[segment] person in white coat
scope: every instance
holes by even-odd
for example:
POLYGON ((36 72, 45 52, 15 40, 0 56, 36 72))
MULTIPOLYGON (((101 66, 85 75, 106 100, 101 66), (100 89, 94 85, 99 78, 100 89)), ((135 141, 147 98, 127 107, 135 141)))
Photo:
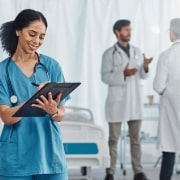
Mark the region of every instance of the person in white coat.
POLYGON ((156 73, 153 86, 155 91, 160 95, 160 103, 159 114, 160 116, 158 132, 158 139, 157 143, 158 147, 162 152, 162 161, 160 173, 160 180, 170 180, 173 173, 173 169, 175 161, 175 152, 180 152, 180 142, 178 139, 180 136, 180 78, 180 22, 180 18, 175 18, 171 20, 170 27, 170 38, 173 43, 172 46, 163 52, 161 54, 159 58, 157 66, 156 73))
POLYGON ((134 173, 134 180, 147 180, 147 176, 143 173, 143 169, 141 163, 141 148, 139 139, 139 135, 141 126, 141 121, 143 117, 143 111, 142 113, 143 106, 141 90, 141 79, 146 79, 149 75, 149 70, 148 66, 152 59, 153 58, 146 58, 141 54, 140 50, 129 43, 131 35, 131 30, 130 21, 125 19, 116 21, 113 27, 113 31, 117 38, 117 42, 111 47, 104 52, 102 59, 101 73, 101 77, 102 81, 108 85, 108 93, 106 101, 106 106, 105 110, 106 114, 106 120, 108 121, 109 129, 109 139, 110 161, 110 167, 106 169, 106 175, 105 180, 113 180, 115 171, 117 156, 117 146, 121 131, 122 122, 128 122, 130 140, 131 154, 132 165, 134 173))

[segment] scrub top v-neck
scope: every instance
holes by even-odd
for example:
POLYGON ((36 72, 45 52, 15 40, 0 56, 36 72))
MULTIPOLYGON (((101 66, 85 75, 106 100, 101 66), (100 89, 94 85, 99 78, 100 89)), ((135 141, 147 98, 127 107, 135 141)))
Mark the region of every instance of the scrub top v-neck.
MULTIPOLYGON (((26 176, 36 174, 44 174, 63 173, 67 173, 67 170, 65 156, 61 135, 59 124, 51 119, 49 115, 42 117, 24 117, 18 122, 12 125, 4 125, 0 139, 0 175, 15 176, 26 176)), ((9 74, 12 84, 13 88, 18 99, 18 104, 20 104, 28 99, 36 92, 37 88, 32 85, 35 80, 34 73, 28 78, 19 68, 13 61, 11 61, 8 68, 9 74)), ((49 73, 49 77, 51 82, 64 82, 64 77, 59 63, 55 60, 49 57, 44 55, 40 55, 40 62, 44 64, 47 68, 49 73)), ((12 106, 10 99, 10 93, 7 81, 5 68, 8 60, 8 58, 0 63, 0 104, 5 105, 12 106)), ((40 83, 48 81, 46 71, 41 65, 36 67, 36 80, 40 83)), ((60 104, 64 104, 68 97, 60 104)))

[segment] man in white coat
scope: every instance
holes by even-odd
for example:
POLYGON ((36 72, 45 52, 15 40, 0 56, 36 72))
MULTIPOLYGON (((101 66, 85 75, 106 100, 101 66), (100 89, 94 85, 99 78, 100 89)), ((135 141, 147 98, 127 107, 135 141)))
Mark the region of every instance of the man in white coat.
POLYGON ((159 110, 160 118, 158 132, 158 139, 157 143, 158 147, 162 152, 162 161, 160 173, 160 180, 170 180, 173 173, 173 169, 175 161, 175 152, 180 152, 180 143, 179 139, 180 135, 180 18, 176 18, 171 20, 170 27, 170 38, 173 43, 171 47, 163 52, 161 54, 158 61, 156 74, 154 81, 154 88, 156 92, 160 95, 160 106, 159 110))
POLYGON ((108 93, 106 101, 106 118, 108 122, 109 128, 109 137, 110 163, 110 167, 106 169, 106 175, 105 180, 113 180, 116 166, 117 154, 117 146, 121 131, 122 122, 127 122, 129 129, 130 144, 131 150, 131 157, 132 165, 134 173, 134 180, 148 180, 146 176, 143 172, 141 161, 141 148, 139 139, 139 135, 141 126, 141 121, 143 117, 142 111, 143 107, 142 97, 141 90, 141 79, 144 79, 148 77, 149 73, 148 65, 152 60, 152 58, 144 58, 139 49, 129 44, 130 39, 131 35, 131 28, 129 20, 118 20, 113 27, 113 31, 117 38, 117 43, 105 51, 103 55, 102 60, 101 75, 102 81, 108 85, 108 93))

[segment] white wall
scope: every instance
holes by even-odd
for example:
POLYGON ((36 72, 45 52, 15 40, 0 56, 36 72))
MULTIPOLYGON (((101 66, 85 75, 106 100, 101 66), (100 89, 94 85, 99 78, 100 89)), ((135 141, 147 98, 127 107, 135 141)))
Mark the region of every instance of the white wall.
MULTIPOLYGON (((19 11, 25 8, 32 8, 42 11, 47 18, 49 25, 45 42, 40 51, 57 59, 61 64, 67 81, 79 81, 83 83, 79 88, 72 93, 72 99, 66 104, 69 105, 90 108, 93 112, 96 122, 101 125, 105 123, 104 116, 104 105, 107 91, 106 86, 101 81, 100 74, 101 60, 102 54, 106 48, 114 44, 116 40, 112 31, 112 27, 115 21, 122 18, 131 19, 133 32, 131 44, 132 43, 137 46, 148 56, 152 56, 155 57, 151 66, 152 72, 152 76, 148 81, 144 83, 144 101, 147 101, 146 96, 150 94, 155 95, 155 101, 158 102, 158 97, 152 89, 152 83, 159 53, 170 45, 168 34, 169 21, 171 18, 180 16, 180 12, 178 8, 180 7, 180 0, 37 0, 33 0, 29 1, 25 0, 0 0, 0 24, 9 20, 13 20, 19 11)), ((0 58, 1 60, 7 56, 5 55, 0 48, 0 58)))

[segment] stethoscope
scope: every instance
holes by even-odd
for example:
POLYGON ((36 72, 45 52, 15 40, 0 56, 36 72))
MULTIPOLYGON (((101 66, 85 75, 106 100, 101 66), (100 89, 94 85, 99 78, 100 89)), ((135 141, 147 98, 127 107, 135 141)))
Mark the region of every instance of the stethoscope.
MULTIPOLYGON (((18 99, 17 95, 16 95, 12 85, 12 83, 10 79, 9 70, 8 72, 10 61, 11 61, 11 57, 10 56, 6 65, 6 70, 7 82, 10 92, 10 100, 13 106, 15 106, 17 104, 18 100, 18 99)), ((36 51, 36 53, 38 57, 38 63, 35 64, 33 72, 35 82, 32 82, 32 85, 35 86, 39 86, 39 84, 37 84, 36 70, 39 65, 43 67, 46 72, 47 78, 49 82, 50 80, 50 79, 47 67, 42 63, 41 64, 40 59, 38 54, 36 51)))
MULTIPOLYGON (((118 53, 121 58, 122 58, 122 54, 117 48, 117 44, 116 44, 112 47, 114 48, 112 53, 113 59, 113 65, 115 66, 114 56, 116 52, 118 53)), ((138 60, 138 56, 134 47, 132 47, 133 51, 133 56, 132 57, 136 60, 138 60)))
MULTIPOLYGON (((113 57, 115 53, 118 52, 119 55, 122 56, 122 53, 117 49, 116 44, 113 46, 114 49, 112 53, 113 57)), ((133 57, 136 59, 138 59, 138 57, 136 53, 136 51, 134 47, 132 47, 133 49, 133 57)))

